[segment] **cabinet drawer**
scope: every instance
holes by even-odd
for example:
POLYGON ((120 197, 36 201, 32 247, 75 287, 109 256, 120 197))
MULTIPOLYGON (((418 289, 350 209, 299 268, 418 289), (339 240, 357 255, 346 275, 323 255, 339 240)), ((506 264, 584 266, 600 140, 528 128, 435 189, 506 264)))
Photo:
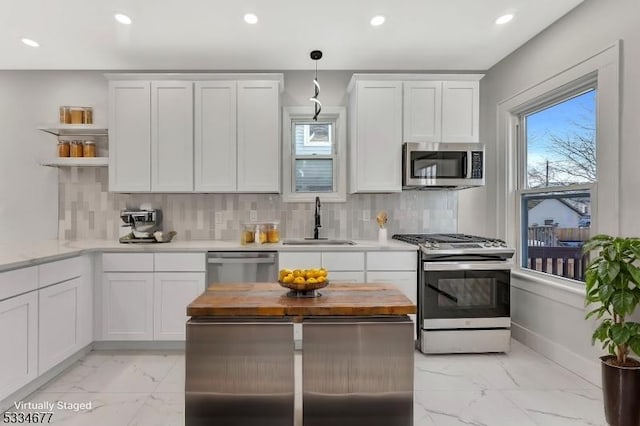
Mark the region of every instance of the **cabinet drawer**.
POLYGON ((286 269, 284 268, 293 269, 301 268, 303 269, 318 268, 322 265, 320 252, 279 252, 279 269, 286 269))
POLYGON ((180 272, 187 271, 200 272, 206 270, 206 258, 205 253, 154 253, 155 271, 172 272, 180 272))
POLYGON ((43 287, 49 285, 72 279, 82 275, 82 263, 80 257, 71 258, 39 265, 39 287, 43 287))
POLYGON ((152 253, 105 253, 102 257, 102 270, 105 271, 133 272, 153 272, 154 268, 154 259, 152 253))
POLYGON ((0 300, 6 299, 10 297, 37 289, 38 283, 38 269, 34 266, 0 273, 0 300))
POLYGON ((379 252, 367 252, 367 270, 372 271, 417 271, 417 252, 413 251, 409 252, 398 252, 383 251, 379 252))
POLYGON ((364 252, 324 252, 322 255, 322 266, 329 271, 364 271, 364 252))

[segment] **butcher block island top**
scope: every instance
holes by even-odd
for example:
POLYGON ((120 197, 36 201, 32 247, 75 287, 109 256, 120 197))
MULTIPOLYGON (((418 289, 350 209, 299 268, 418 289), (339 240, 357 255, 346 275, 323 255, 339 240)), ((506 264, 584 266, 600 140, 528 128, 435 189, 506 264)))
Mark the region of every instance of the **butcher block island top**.
POLYGON ((314 298, 296 298, 287 296, 287 289, 276 283, 229 283, 227 284, 216 284, 210 287, 187 307, 187 315, 194 317, 209 316, 218 317, 298 317, 321 316, 367 316, 404 315, 416 313, 416 306, 399 290, 391 284, 370 284, 332 283, 320 291, 322 296, 314 298))

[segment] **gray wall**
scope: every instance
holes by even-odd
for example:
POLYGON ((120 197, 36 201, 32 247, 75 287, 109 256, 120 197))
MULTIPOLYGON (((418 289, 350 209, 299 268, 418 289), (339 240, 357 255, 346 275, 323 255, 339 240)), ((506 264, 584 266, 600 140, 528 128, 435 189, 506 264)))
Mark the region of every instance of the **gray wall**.
MULTIPOLYGON (((640 119, 640 28, 637 21, 640 16, 640 2, 636 0, 586 0, 585 2, 489 70, 481 81, 480 136, 488 144, 487 187, 461 192, 459 198, 459 230, 463 232, 476 231, 483 225, 482 234, 499 235, 496 212, 505 206, 497 206, 496 187, 497 165, 495 159, 497 108, 498 103, 564 70, 622 39, 621 71, 620 172, 620 230, 623 235, 640 236, 640 221, 637 213, 640 209, 638 190, 640 186, 640 171, 637 166, 640 155, 640 119)), ((547 355, 565 363, 571 369, 585 359, 593 359, 600 351, 590 346, 591 325, 583 320, 582 295, 574 292, 561 295, 540 291, 544 284, 514 279, 522 288, 513 290, 513 316, 519 337, 547 355)), ((597 372, 588 371, 584 373, 597 382, 597 372)), ((597 368, 594 363, 589 368, 597 368)))

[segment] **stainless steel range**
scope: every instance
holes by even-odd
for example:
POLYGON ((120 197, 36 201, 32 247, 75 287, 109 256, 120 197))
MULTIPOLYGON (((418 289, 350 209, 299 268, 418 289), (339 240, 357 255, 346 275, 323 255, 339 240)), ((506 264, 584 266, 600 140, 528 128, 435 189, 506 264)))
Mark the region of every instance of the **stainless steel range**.
POLYGON ((502 240, 462 234, 401 234, 392 236, 398 240, 418 245, 420 249, 419 262, 421 266, 418 275, 418 346, 423 353, 507 352, 510 347, 510 291, 511 259, 515 250, 509 247, 502 240))

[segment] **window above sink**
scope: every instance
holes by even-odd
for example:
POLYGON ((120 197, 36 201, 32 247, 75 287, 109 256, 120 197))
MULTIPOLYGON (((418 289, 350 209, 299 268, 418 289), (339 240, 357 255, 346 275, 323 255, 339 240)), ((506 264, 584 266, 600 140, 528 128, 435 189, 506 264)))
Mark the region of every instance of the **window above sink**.
POLYGON ((283 109, 283 129, 289 129, 283 132, 283 202, 312 202, 316 196, 321 196, 324 202, 346 202, 346 109, 342 107, 324 107, 317 121, 312 121, 313 113, 312 107, 288 107, 283 109))

